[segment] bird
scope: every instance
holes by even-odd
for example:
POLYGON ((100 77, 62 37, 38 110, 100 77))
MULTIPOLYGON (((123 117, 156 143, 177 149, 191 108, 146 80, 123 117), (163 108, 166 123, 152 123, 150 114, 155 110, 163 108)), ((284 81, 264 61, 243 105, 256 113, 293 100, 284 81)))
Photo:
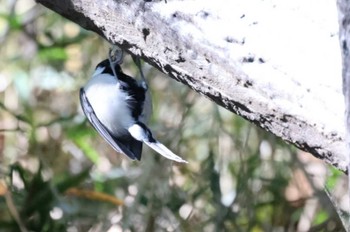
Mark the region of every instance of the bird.
POLYGON ((150 96, 148 93, 148 86, 142 73, 141 66, 139 66, 143 80, 139 81, 123 73, 120 65, 122 60, 122 56, 118 59, 112 57, 110 52, 109 59, 105 59, 98 64, 90 80, 80 90, 80 102, 84 113, 90 123, 111 147, 116 151, 124 154, 133 160, 141 160, 142 148, 142 144, 144 143, 161 155, 168 159, 181 163, 186 163, 188 162, 174 153, 154 137, 151 131, 146 124, 150 114, 151 102, 150 96))

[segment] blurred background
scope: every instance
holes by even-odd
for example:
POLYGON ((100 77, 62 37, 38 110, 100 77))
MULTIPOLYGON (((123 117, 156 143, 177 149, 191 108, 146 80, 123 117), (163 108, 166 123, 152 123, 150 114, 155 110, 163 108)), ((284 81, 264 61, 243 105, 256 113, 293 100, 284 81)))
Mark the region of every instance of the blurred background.
MULTIPOLYGON (((0 199, 0 231, 89 231, 93 232, 102 231, 114 232, 123 231, 344 231, 345 211, 349 209, 346 175, 308 154, 300 151, 215 104, 209 100, 147 65, 142 65, 151 89, 153 101, 153 115, 150 125, 157 138, 177 154, 187 160, 189 164, 178 164, 167 160, 145 147, 141 162, 131 161, 126 156, 116 153, 94 130, 85 119, 79 104, 79 88, 85 84, 90 77, 97 63, 106 57, 110 45, 94 33, 86 31, 78 26, 32 1, 24 0, 0 0, 0 199)), ((128 75, 138 76, 138 69, 127 55, 122 66, 128 75)))

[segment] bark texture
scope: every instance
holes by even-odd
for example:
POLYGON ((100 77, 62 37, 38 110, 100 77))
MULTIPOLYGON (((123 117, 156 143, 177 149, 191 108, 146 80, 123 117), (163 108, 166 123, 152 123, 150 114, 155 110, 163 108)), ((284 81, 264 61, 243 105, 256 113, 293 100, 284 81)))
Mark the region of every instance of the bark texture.
MULTIPOLYGON (((349 152, 350 150, 350 49, 350 2, 346 0, 338 0, 339 24, 339 36, 342 58, 342 73, 343 91, 345 102, 345 119, 346 135, 346 139, 347 155, 350 156, 349 152)), ((348 163, 348 168, 350 168, 350 163, 348 163)), ((350 177, 349 179, 349 185, 350 183, 350 177)), ((350 189, 350 184, 349 187, 350 189)))
POLYGON ((38 0, 38 2, 87 29, 97 33, 109 41, 138 56, 168 75, 198 92, 205 95, 218 104, 250 121, 303 150, 309 152, 342 170, 346 171, 347 163, 344 123, 344 102, 341 90, 341 63, 338 39, 336 35, 338 31, 336 5, 333 1, 284 1, 233 1, 228 0, 214 1, 157 1, 85 0, 38 0), (318 6, 316 10, 314 4, 318 6))

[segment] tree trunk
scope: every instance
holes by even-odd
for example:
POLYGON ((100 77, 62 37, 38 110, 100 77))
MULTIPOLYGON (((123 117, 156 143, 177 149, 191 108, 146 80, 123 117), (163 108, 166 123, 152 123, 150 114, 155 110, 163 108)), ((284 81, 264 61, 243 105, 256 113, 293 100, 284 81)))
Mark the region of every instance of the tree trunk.
POLYGON ((149 1, 135 0, 131 1, 103 0, 38 0, 38 2, 87 29, 93 31, 131 53, 137 55, 166 74, 211 99, 218 104, 250 121, 303 150, 304 150, 346 172, 348 158, 346 154, 344 119, 344 102, 341 90, 341 58, 338 37, 337 11, 335 2, 314 0, 278 1, 232 1, 228 0, 214 1, 149 1))
MULTIPOLYGON (((346 0, 338 0, 339 24, 339 36, 342 58, 342 75, 343 91, 345 102, 345 123, 346 133, 345 137, 346 149, 347 156, 350 157, 350 152, 349 154, 350 148, 350 53, 349 55, 350 49, 350 1, 346 0)), ((350 174, 348 177, 348 189, 350 194, 350 174)), ((350 168, 350 160, 348 160, 348 171, 350 168)), ((350 227, 348 226, 347 231, 350 231, 350 227)), ((349 220, 348 225, 350 225, 349 220)))

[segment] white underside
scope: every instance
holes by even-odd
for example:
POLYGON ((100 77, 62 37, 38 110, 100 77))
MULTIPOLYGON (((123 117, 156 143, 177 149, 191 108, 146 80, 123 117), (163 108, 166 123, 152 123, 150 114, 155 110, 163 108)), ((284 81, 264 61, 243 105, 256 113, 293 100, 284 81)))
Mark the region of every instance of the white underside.
POLYGON ((95 113, 99 119, 113 134, 117 135, 125 130, 135 123, 135 122, 131 116, 131 113, 127 105, 126 100, 127 96, 125 92, 121 91, 119 88, 119 84, 115 78, 107 74, 100 74, 98 77, 94 76, 87 84, 84 88, 87 97, 95 113))
MULTIPOLYGON (((98 68, 91 79, 84 88, 87 97, 98 119, 116 136, 127 131, 137 140, 145 142, 150 147, 163 156, 171 160, 179 162, 188 163, 184 160, 175 154, 158 141, 150 142, 144 129, 137 124, 135 124, 135 120, 132 118, 130 110, 127 104, 127 94, 120 90, 118 81, 113 76, 106 74, 100 74, 103 70, 102 68, 98 68)), ((143 113, 140 116, 140 121, 144 122, 148 117, 148 113, 151 113, 150 95, 146 94, 145 108, 143 113)))

